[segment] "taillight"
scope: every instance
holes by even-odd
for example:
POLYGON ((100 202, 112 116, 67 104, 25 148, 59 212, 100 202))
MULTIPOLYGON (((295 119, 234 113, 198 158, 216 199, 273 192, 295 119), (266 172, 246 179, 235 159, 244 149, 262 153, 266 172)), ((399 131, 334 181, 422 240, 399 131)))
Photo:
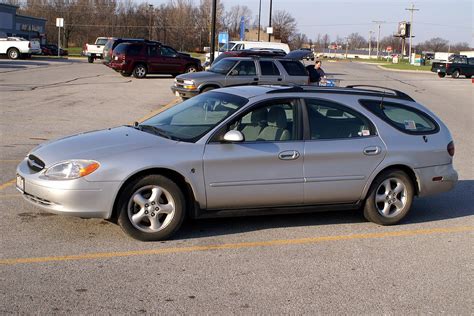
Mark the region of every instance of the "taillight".
POLYGON ((455 146, 453 141, 451 141, 447 146, 447 150, 450 156, 453 157, 455 153, 455 146))
POLYGON ((31 42, 29 42, 28 45, 29 48, 31 48, 31 42))
POLYGON ((450 65, 449 63, 446 63, 446 69, 449 69, 450 65))

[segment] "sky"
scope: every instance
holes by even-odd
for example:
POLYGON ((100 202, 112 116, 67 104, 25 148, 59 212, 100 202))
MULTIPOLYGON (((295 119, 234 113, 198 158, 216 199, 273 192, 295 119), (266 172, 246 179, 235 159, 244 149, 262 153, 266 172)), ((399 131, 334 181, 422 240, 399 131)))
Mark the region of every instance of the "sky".
MULTIPOLYGON (((329 34, 333 41, 338 35, 342 38, 353 32, 357 32, 367 38, 370 30, 377 31, 378 27, 371 21, 387 21, 381 27, 381 37, 394 34, 397 29, 398 21, 410 21, 410 12, 404 9, 411 7, 412 2, 420 11, 414 11, 413 35, 415 44, 436 37, 443 37, 452 43, 467 42, 474 46, 473 34, 474 24, 474 0, 420 0, 416 1, 370 0, 273 0, 273 10, 286 10, 297 20, 299 32, 305 33, 311 39, 315 39, 318 33, 329 34)), ((228 9, 235 5, 247 5, 255 17, 258 13, 259 0, 218 0, 228 9)), ((268 25, 269 0, 262 0, 262 28, 268 25)), ((168 0, 147 0, 154 4, 166 3, 168 0)), ((199 0, 193 0, 198 5, 199 0)))

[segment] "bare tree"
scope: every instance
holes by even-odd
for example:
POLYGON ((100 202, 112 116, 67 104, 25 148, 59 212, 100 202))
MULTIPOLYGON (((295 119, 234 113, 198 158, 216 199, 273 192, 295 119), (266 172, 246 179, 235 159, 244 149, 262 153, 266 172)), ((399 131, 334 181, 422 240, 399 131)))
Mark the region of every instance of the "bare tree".
POLYGON ((352 33, 347 36, 347 41, 350 49, 358 49, 367 47, 368 43, 366 39, 361 35, 358 33, 352 33))
POLYGON ((287 43, 289 42, 289 38, 295 33, 297 28, 297 24, 295 18, 291 14, 286 11, 281 10, 277 10, 274 14, 272 19, 273 33, 274 37, 281 40, 282 42, 287 43))

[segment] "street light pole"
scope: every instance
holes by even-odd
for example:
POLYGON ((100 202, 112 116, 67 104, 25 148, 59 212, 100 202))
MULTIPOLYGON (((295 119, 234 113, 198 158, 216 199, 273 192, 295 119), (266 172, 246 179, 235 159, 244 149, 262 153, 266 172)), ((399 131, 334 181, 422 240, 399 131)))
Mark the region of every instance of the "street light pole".
POLYGON ((258 21, 258 41, 260 41, 260 36, 261 20, 261 0, 259 0, 259 6, 258 21))
POLYGON ((371 59, 371 45, 372 35, 373 31, 371 29, 369 32, 369 41, 368 39, 369 47, 369 59, 371 59))
POLYGON ((215 56, 215 47, 216 27, 216 14, 217 0, 213 0, 211 14, 211 31, 210 50, 210 63, 212 64, 214 60, 215 56))
POLYGON ((153 4, 149 4, 149 38, 150 40, 154 39, 152 37, 152 20, 153 8, 153 4))
POLYGON ((413 62, 412 61, 412 43, 413 25, 413 19, 414 11, 419 11, 419 9, 415 9, 414 4, 412 4, 411 8, 407 8, 404 10, 411 11, 411 18, 410 27, 409 40, 410 38, 409 47, 409 63, 413 62))
POLYGON ((385 23, 385 21, 374 21, 372 22, 378 24, 378 28, 377 45, 377 59, 379 58, 380 46, 380 36, 381 28, 381 24, 385 23))
MULTIPOLYGON (((269 19, 269 27, 273 26, 272 25, 272 0, 270 0, 270 4, 269 19)), ((268 42, 272 41, 271 40, 271 33, 269 33, 268 36, 268 42)))

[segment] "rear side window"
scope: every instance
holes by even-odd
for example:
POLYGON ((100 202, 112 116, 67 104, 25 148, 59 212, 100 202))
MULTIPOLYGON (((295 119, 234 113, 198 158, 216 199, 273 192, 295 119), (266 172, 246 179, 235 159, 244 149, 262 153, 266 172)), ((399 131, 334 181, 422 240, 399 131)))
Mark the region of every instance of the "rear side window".
POLYGON ((141 51, 143 46, 141 45, 128 45, 127 54, 128 55, 135 56, 139 55, 141 51))
POLYGON ((288 74, 291 76, 308 76, 308 74, 305 68, 301 62, 297 61, 290 61, 280 60, 280 62, 283 66, 288 74))
POLYGON ((474 65, 474 58, 468 58, 468 64, 470 65, 474 65))
POLYGON ((263 76, 279 76, 280 74, 279 70, 278 69, 274 62, 270 61, 260 61, 259 64, 260 64, 261 72, 263 76))
POLYGON ((377 100, 361 100, 360 103, 367 109, 386 122, 400 131, 410 134, 429 134, 436 133, 439 129, 439 127, 431 117, 419 110, 408 106, 396 103, 377 100))

